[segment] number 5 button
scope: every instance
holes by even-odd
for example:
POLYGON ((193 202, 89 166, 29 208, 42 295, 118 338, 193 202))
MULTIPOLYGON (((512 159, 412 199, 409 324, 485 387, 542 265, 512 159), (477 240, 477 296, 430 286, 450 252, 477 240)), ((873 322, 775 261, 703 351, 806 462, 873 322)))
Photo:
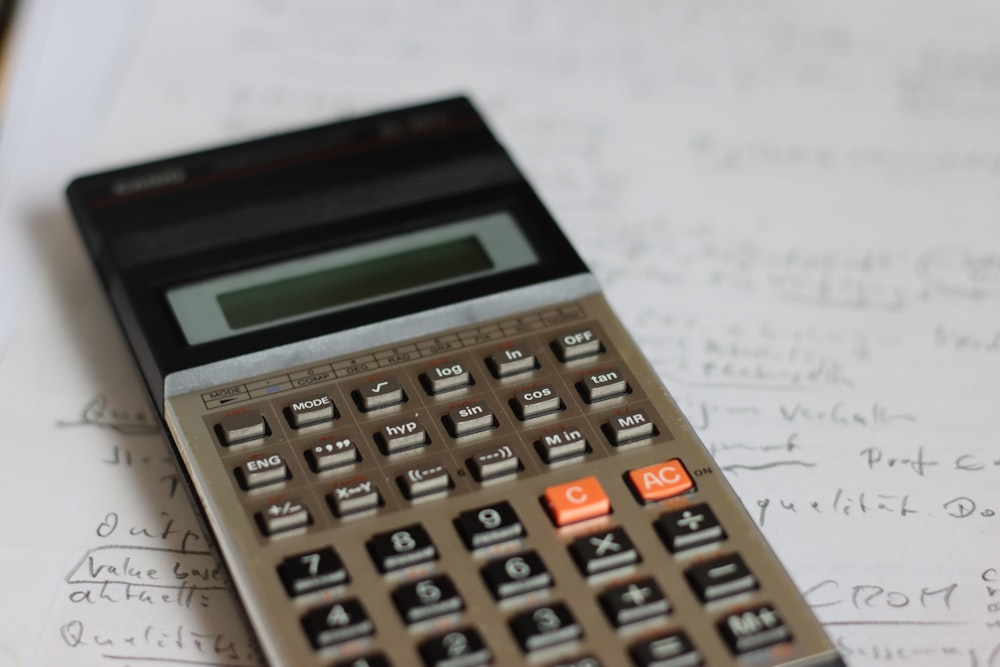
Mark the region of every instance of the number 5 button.
POLYGON ((557 526, 561 526, 608 514, 610 510, 610 502, 605 492, 596 478, 591 476, 547 488, 544 494, 544 502, 553 521, 557 526))

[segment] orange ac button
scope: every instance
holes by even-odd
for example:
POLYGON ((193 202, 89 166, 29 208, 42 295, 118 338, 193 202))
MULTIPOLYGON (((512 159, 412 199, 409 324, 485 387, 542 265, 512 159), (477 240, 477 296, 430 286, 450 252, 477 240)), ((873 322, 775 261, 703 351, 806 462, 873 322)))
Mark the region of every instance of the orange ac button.
POLYGON ((649 502, 660 500, 684 493, 694 488, 694 483, 679 458, 637 469, 631 470, 628 474, 630 482, 636 492, 644 501, 649 502))
POLYGON ((547 488, 544 494, 544 501, 553 521, 557 526, 561 526, 608 514, 610 510, 610 500, 594 475, 547 488))

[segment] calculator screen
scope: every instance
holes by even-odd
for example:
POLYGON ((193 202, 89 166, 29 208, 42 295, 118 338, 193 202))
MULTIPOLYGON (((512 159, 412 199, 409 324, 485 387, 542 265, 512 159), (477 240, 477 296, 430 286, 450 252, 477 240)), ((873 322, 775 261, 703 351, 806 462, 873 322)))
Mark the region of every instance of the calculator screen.
POLYGON ((537 264, 539 258, 512 215, 505 210, 320 253, 312 254, 222 275, 167 289, 166 296, 188 343, 192 345, 226 338, 241 333, 377 301, 537 264))

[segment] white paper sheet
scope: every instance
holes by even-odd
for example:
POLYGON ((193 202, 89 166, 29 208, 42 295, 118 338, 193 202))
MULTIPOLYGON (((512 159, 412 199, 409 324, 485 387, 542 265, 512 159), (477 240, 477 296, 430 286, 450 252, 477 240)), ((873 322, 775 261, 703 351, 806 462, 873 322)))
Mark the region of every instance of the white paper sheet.
MULTIPOLYGON (((156 2, 116 94, 91 162, 118 163, 457 92, 471 93, 604 284, 612 301, 695 425, 851 665, 1000 666, 1000 492, 1000 126, 1000 9, 988 2, 844 2, 805 6, 797 2, 517 3, 494 7, 468 3, 182 2, 156 2)), ((222 591, 197 589, 200 602, 177 606, 76 599, 97 587, 78 578, 93 550, 115 543, 124 559, 141 547, 180 549, 195 520, 181 498, 169 494, 173 471, 159 438, 91 424, 67 427, 98 396, 109 401, 95 421, 151 419, 134 371, 67 219, 55 216, 33 317, 24 321, 0 371, 7 431, 38 446, 11 449, 13 481, 4 495, 40 503, 8 519, 3 588, 25 602, 1 604, 0 640, 32 664, 123 664, 116 656, 251 665, 254 657, 222 591), (193 641, 145 640, 147 626, 153 636, 180 628, 233 643, 233 654, 200 655, 193 641), (143 529, 173 519, 176 531, 161 540, 143 529), (104 538, 112 512, 122 530, 104 538), (38 497, 39 483, 56 492, 38 497)), ((149 567, 160 573, 204 563, 202 557, 157 552, 149 567)))

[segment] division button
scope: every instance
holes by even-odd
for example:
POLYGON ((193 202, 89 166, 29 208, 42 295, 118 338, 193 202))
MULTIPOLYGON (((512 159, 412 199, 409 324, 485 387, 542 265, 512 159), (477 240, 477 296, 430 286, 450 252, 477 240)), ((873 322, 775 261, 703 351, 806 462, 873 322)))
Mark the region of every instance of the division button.
POLYGON ((645 502, 652 502, 672 497, 692 490, 695 486, 693 481, 680 459, 672 459, 667 461, 629 471, 628 476, 629 483, 639 498, 645 502))
POLYGON ((645 640, 630 647, 630 652, 636 667, 696 667, 704 664, 703 658, 683 632, 676 632, 649 640, 645 640))
POLYGON ((267 424, 262 414, 257 410, 247 410, 233 414, 228 414, 222 417, 219 424, 223 445, 231 445, 264 438, 267 434, 267 424))
POLYGON ((332 547, 324 547, 317 550, 286 557, 278 567, 279 574, 289 595, 293 597, 349 583, 349 577, 340 558, 332 547))
POLYGON ((509 445, 501 444, 479 452, 472 456, 469 460, 469 466, 475 478, 481 482, 488 479, 493 479, 517 473, 520 468, 520 460, 509 445))
POLYGON ((527 594, 554 586, 553 578, 536 552, 530 551, 516 555, 500 558, 489 562, 480 570, 484 579, 495 599, 502 600, 527 594))
POLYGON ((612 445, 617 446, 633 441, 653 437, 656 433, 656 426, 645 410, 636 410, 631 412, 614 416, 607 421, 604 426, 605 432, 612 445))
POLYGON ((499 379, 533 370, 536 366, 536 359, 534 354, 524 346, 517 345, 498 350, 486 359, 486 363, 495 377, 499 379))
POLYGON ((358 600, 354 598, 350 598, 312 610, 302 617, 302 624, 314 648, 319 649, 333 646, 374 634, 374 625, 358 600))
POLYGON ((472 378, 470 372, 460 361, 448 361, 431 366, 420 376, 425 388, 430 394, 438 394, 458 389, 472 384, 472 378))
POLYGON ((557 526, 561 526, 608 514, 610 510, 610 502, 607 496, 596 477, 591 476, 546 488, 543 499, 553 521, 557 526))
POLYGON ((510 621, 510 626, 523 651, 528 653, 548 648, 579 639, 583 634, 582 629, 564 602, 540 607, 515 615, 510 621))
POLYGON ((732 651, 737 655, 789 641, 792 634, 772 605, 766 604, 755 608, 730 613, 721 619, 718 624, 719 629, 732 651))
POLYGON ((592 329, 588 328, 562 334, 551 344, 560 361, 567 362, 599 354, 602 350, 602 345, 600 340, 592 329))
POLYGON ((584 576, 590 576, 638 563, 640 559, 639 553, 622 527, 616 527, 609 531, 590 535, 578 538, 569 545, 571 556, 584 576))
POLYGON ((709 602, 757 589, 757 581, 741 557, 737 554, 729 554, 712 560, 700 563, 688 569, 685 573, 688 580, 695 592, 703 602, 709 602))
POLYGON ((726 535, 715 515, 707 504, 702 503, 689 506, 684 509, 671 512, 661 515, 654 525, 657 532, 669 550, 674 553, 723 540, 726 535))
POLYGON ((451 486, 451 479, 445 467, 435 463, 431 463, 408 469, 404 474, 399 477, 399 481, 406 497, 411 500, 420 497, 447 491, 451 486))
POLYGON ((670 605, 656 581, 651 576, 612 587, 599 596, 600 603, 612 624, 618 628, 648 620, 653 618, 666 616, 670 610, 670 605))
POLYGON ((419 524, 412 524, 396 530, 376 534, 367 543, 368 551, 380 572, 384 573, 410 567, 437 559, 437 551, 426 530, 419 524))
POLYGON ((344 437, 336 439, 318 442, 306 450, 305 454, 311 469, 315 472, 321 472, 353 464, 359 460, 358 448, 354 440, 349 437, 344 437))
POLYGON ((603 369, 585 374, 577 384, 577 388, 585 401, 591 403, 624 395, 630 391, 623 372, 616 368, 603 369))
POLYGON ((257 521, 264 535, 270 536, 310 525, 311 517, 307 507, 296 499, 290 498, 284 500, 271 503, 256 514, 257 521))
POLYGON ((570 428, 554 432, 542 434, 540 438, 536 443, 536 449, 544 462, 552 463, 575 457, 583 456, 588 450, 588 443, 582 431, 576 428, 570 428))
POLYGON ((429 439, 425 428, 417 419, 409 419, 385 425, 376 434, 376 441, 383 454, 388 455, 414 448, 425 446, 429 444, 429 439))
POLYGON ((542 384, 521 389, 517 391, 511 401, 511 405, 519 419, 524 420, 560 411, 562 407, 562 402, 555 390, 550 384, 542 384))
POLYGON ((244 461, 237 470, 237 475, 244 489, 253 489, 285 481, 289 476, 289 468, 283 457, 277 454, 253 456, 244 461))
POLYGON ((448 614, 460 611, 464 608, 464 603, 451 579, 443 574, 401 586, 391 593, 397 609, 405 622, 410 625, 448 614))
POLYGON ((442 419, 452 437, 456 438, 478 432, 494 428, 497 423, 493 412, 484 401, 476 401, 450 410, 442 419))
POLYGON ((506 501, 501 501, 493 504, 461 512, 455 520, 455 525, 466 546, 470 551, 525 537, 526 532, 519 518, 511 505, 506 501))
POLYGON ((343 483, 334 488, 333 493, 327 495, 328 502, 335 516, 342 517, 378 508, 381 503, 381 497, 377 485, 370 480, 362 480, 343 483))
POLYGON ((406 396, 400 383, 392 377, 386 377, 367 382, 358 387, 352 394, 360 409, 365 412, 372 411, 406 402, 406 396))
POLYGON ((492 656, 478 632, 470 628, 460 628, 438 636, 432 637, 422 642, 419 646, 419 651, 423 660, 425 667, 477 667, 492 664, 492 656))
POLYGON ((338 415, 335 405, 328 395, 320 394, 301 399, 293 402, 287 408, 290 423, 295 428, 301 428, 306 426, 334 420, 338 415))

